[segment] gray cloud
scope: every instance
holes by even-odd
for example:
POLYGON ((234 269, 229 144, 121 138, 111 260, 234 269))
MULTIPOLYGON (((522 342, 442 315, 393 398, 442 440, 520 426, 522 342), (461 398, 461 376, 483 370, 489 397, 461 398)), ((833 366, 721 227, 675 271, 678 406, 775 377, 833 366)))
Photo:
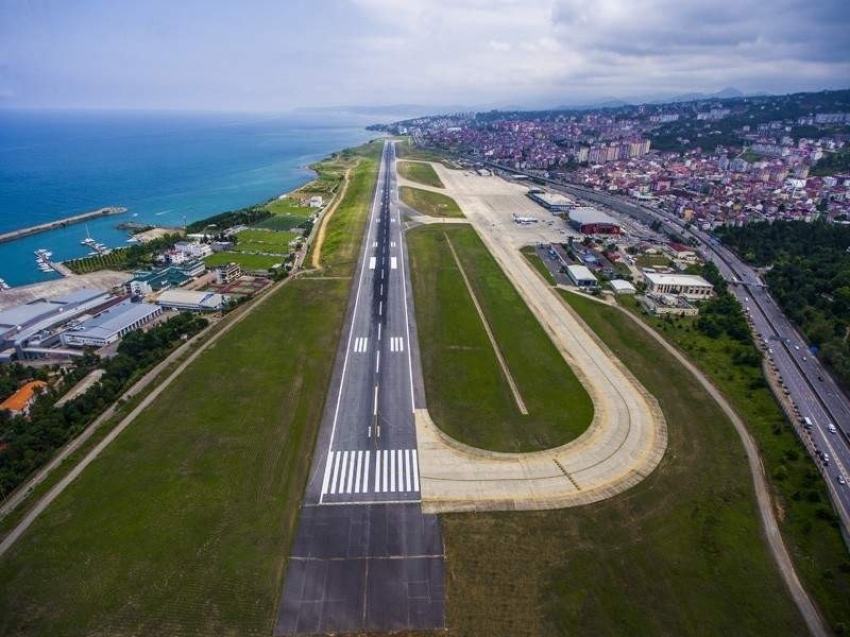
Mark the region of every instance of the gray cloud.
POLYGON ((584 102, 599 97, 711 91, 731 84, 744 91, 779 92, 850 86, 850 14, 843 0, 503 0, 254 0, 244 6, 231 0, 179 3, 163 0, 135 2, 32 0, 28 3, 0 0, 0 86, 4 105, 113 106, 273 110, 297 106, 385 103, 462 104, 484 107, 505 104, 545 105, 584 102))

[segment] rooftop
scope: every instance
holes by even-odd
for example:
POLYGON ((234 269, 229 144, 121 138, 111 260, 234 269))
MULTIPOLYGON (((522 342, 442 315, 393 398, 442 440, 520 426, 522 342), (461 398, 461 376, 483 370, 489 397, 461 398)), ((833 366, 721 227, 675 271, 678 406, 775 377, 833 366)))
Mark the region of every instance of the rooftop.
POLYGON ((94 317, 83 322, 79 328, 73 330, 73 336, 95 338, 107 338, 139 320, 142 320, 161 310, 157 307, 147 303, 134 303, 130 301, 123 301, 94 317))
POLYGON ((32 399, 36 392, 47 386, 47 382, 37 380, 26 383, 8 398, 0 404, 0 410, 9 410, 15 412, 19 412, 23 411, 32 399))
POLYGON ((577 207, 569 212, 569 219, 581 225, 599 223, 619 225, 617 220, 603 212, 593 207, 577 207))
POLYGON ((13 327, 25 325, 57 311, 62 306, 42 299, 31 303, 14 307, 0 312, 0 326, 13 327))
POLYGON ((180 305, 188 306, 192 305, 207 309, 219 309, 225 300, 221 294, 201 291, 193 291, 181 289, 169 289, 160 294, 156 302, 162 305, 167 305, 172 303, 180 305))
POLYGON ((93 288, 84 288, 72 291, 51 299, 51 302, 63 304, 72 304, 83 303, 106 295, 109 293, 93 288))
POLYGON ((700 276, 683 274, 666 274, 650 272, 644 272, 644 277, 656 285, 665 285, 713 287, 712 284, 700 276))
POLYGON ((596 280, 596 278, 590 270, 586 266, 580 265, 568 265, 567 268, 572 275, 576 280, 596 280))

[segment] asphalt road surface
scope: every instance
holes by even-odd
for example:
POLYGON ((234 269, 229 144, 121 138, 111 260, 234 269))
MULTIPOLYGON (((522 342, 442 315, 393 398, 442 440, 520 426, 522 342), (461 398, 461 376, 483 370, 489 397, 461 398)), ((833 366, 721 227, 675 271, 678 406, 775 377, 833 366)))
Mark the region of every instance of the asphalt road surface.
POLYGON ((615 197, 582 188, 559 186, 572 194, 601 203, 618 212, 646 220, 659 219, 665 229, 699 241, 704 256, 715 263, 722 274, 731 285, 731 289, 750 316, 754 330, 767 347, 771 361, 784 384, 785 391, 799 413, 795 426, 825 480, 846 532, 850 534, 850 403, 820 362, 809 350, 809 346, 780 309, 756 272, 733 253, 710 236, 694 227, 687 227, 684 221, 657 209, 624 201, 615 197), (812 429, 806 429, 803 425, 805 416, 812 421, 812 429), (835 428, 835 433, 828 430, 831 423, 835 428))
POLYGON ((394 148, 390 142, 384 148, 373 204, 363 242, 361 255, 307 488, 295 543, 290 557, 274 635, 340 632, 438 629, 444 626, 444 554, 439 518, 421 512, 419 467, 413 414, 415 406, 424 404, 409 278, 397 195, 394 148))

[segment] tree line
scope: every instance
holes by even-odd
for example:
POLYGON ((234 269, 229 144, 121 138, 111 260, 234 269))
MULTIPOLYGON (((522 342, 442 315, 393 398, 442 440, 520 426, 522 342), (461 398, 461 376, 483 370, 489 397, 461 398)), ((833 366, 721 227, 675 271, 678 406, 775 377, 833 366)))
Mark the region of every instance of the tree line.
POLYGON ((850 347, 848 343, 848 329, 850 321, 850 228, 821 221, 810 223, 799 221, 777 221, 772 223, 757 223, 735 228, 718 228, 717 235, 749 263, 765 268, 764 278, 774 297, 788 317, 794 322, 817 351, 819 356, 845 386, 850 385, 850 347))

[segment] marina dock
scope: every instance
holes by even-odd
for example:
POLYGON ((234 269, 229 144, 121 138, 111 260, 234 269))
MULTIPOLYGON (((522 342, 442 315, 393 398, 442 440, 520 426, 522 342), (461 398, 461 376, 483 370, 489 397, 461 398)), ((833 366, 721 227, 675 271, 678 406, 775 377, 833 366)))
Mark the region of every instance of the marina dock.
POLYGON ((38 225, 0 234, 0 243, 8 242, 28 236, 52 230, 87 221, 96 218, 121 214, 128 210, 123 207, 107 207, 94 211, 80 214, 38 225))

